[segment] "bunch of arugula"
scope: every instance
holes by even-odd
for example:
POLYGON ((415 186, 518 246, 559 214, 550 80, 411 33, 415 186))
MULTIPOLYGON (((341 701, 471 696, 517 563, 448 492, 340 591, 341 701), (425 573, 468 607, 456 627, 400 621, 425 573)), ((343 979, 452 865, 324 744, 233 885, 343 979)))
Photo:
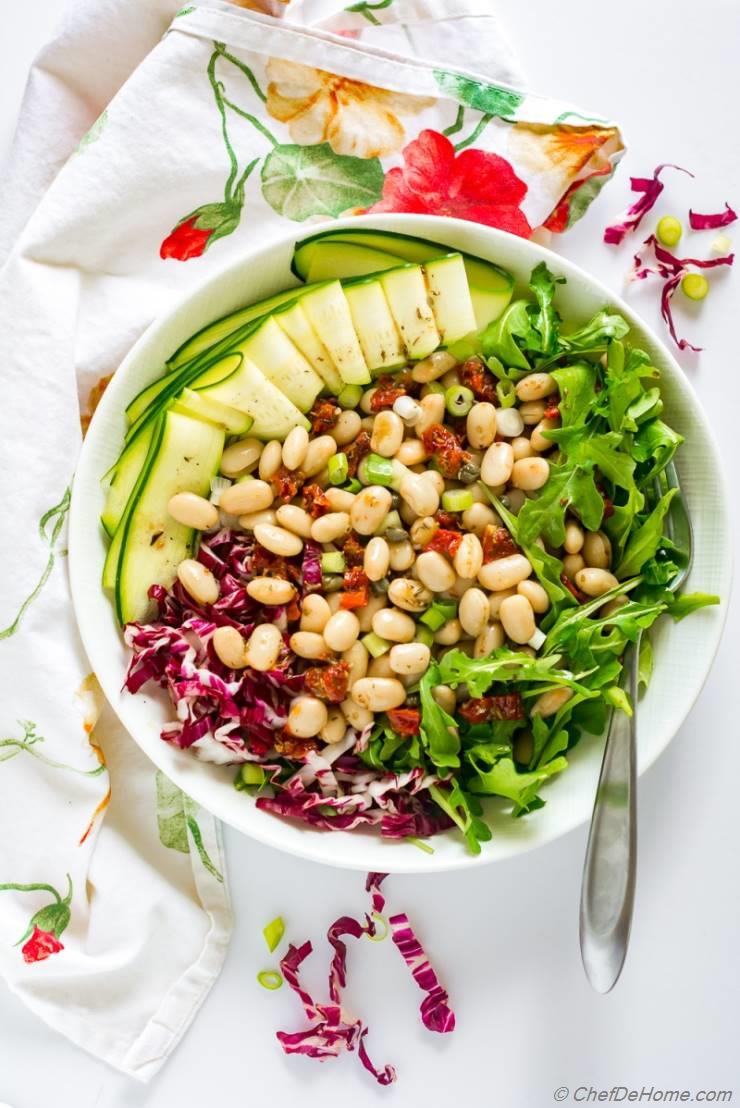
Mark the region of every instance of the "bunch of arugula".
MULTIPOLYGON (((420 765, 438 778, 428 792, 464 835, 472 852, 492 835, 483 817, 479 796, 498 796, 510 803, 516 818, 543 806, 540 785, 567 767, 566 754, 585 732, 602 733, 610 708, 632 713, 630 701, 620 685, 623 650, 664 613, 677 620, 719 599, 705 594, 676 596, 667 589, 688 556, 663 534, 665 518, 676 490, 661 487, 661 475, 684 440, 661 419, 663 404, 655 383, 660 375, 645 352, 625 342, 630 327, 621 316, 604 309, 579 329, 566 334, 553 300, 559 282, 541 262, 530 275, 531 298, 517 300, 479 336, 479 345, 487 365, 498 381, 499 402, 506 407, 515 403, 515 383, 530 372, 547 370, 558 383, 560 425, 545 433, 556 446, 549 456, 551 477, 515 516, 485 485, 481 485, 548 594, 551 606, 540 624, 547 637, 537 657, 502 647, 485 658, 472 658, 460 650, 451 650, 429 668, 409 697, 418 696, 421 713, 420 734, 410 739, 398 736, 386 720, 375 729, 363 758, 376 769, 398 772, 420 765), (611 540, 617 587, 604 596, 581 604, 565 581, 563 563, 554 551, 563 546, 567 514, 574 514, 588 531, 603 530, 611 540), (439 684, 465 688, 469 698, 518 692, 525 707, 525 718, 472 724, 450 715, 435 700, 431 691, 439 684), (544 718, 529 711, 540 694, 565 686, 572 695, 552 717, 544 718), (604 617, 603 605, 620 596, 623 606, 604 617)), ((640 682, 646 686, 652 667, 652 650, 647 636, 640 651, 640 682)))

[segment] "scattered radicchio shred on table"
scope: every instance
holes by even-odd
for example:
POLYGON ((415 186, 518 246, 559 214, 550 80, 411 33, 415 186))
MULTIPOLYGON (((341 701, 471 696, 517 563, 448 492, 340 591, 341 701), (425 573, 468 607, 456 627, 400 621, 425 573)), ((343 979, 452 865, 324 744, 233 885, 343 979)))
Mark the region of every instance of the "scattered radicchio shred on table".
POLYGON ((703 230, 712 230, 725 227, 736 221, 738 217, 736 212, 725 201, 725 210, 719 213, 701 214, 689 209, 689 223, 692 230, 702 231, 703 230))
MULTIPOLYGON (((350 916, 340 916, 328 929, 327 938, 334 951, 329 970, 329 991, 331 1003, 318 1004, 300 983, 299 972, 302 964, 312 951, 311 942, 305 942, 300 947, 290 946, 280 965, 284 980, 298 996, 312 1026, 302 1031, 292 1033, 279 1031, 276 1035, 286 1054, 298 1053, 321 1061, 356 1049, 361 1063, 375 1078, 380 1085, 386 1086, 394 1082, 397 1076, 393 1066, 387 1065, 381 1069, 375 1066, 368 1055, 364 1042, 369 1028, 359 1019, 348 1021, 341 1009, 342 992, 347 980, 347 947, 344 936, 360 939, 364 935, 375 937, 377 928, 373 916, 381 914, 385 906, 385 898, 380 888, 387 874, 370 872, 366 880, 366 888, 371 898, 371 914, 366 912, 364 924, 350 916)), ((448 995, 441 985, 405 914, 401 913, 391 918, 392 938, 421 989, 427 994, 421 1006, 422 1021, 429 1030, 444 1033, 454 1031, 455 1017, 448 1005, 448 995)))
POLYGON ((656 273, 664 282, 661 292, 661 313, 668 327, 670 335, 680 350, 690 349, 695 352, 700 352, 702 348, 695 346, 686 339, 678 338, 672 312, 671 300, 686 273, 690 272, 691 267, 706 269, 734 265, 734 254, 711 259, 679 258, 659 243, 655 235, 650 235, 643 244, 652 250, 657 264, 655 267, 645 263, 641 254, 635 254, 630 280, 643 280, 656 273))
POLYGON ((665 186, 659 178, 663 170, 669 168, 675 169, 692 177, 694 176, 691 172, 677 165, 670 163, 664 163, 656 167, 651 178, 631 177, 631 188, 633 192, 642 194, 627 210, 619 220, 605 229, 603 238, 607 244, 619 245, 628 234, 636 230, 644 217, 654 206, 665 186))

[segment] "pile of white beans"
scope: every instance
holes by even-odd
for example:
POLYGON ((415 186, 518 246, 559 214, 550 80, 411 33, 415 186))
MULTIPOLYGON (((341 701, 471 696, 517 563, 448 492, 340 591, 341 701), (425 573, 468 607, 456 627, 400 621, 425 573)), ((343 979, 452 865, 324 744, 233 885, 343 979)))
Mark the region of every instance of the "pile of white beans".
MULTIPOLYGON (((332 432, 312 438, 303 428, 294 428, 283 442, 246 438, 225 448, 220 472, 235 482, 221 491, 218 505, 186 491, 169 500, 169 513, 182 524, 201 530, 237 524, 277 557, 299 556, 307 538, 322 545, 326 552, 337 551, 351 531, 365 540, 363 569, 373 586, 367 606, 355 612, 341 608, 342 592, 312 593, 302 600, 299 626, 288 636, 291 652, 312 665, 343 659, 349 666, 348 696, 337 708, 312 695, 293 699, 287 727, 296 738, 341 742, 348 725, 360 730, 372 723, 375 714, 402 706, 436 654, 455 647, 479 658, 508 643, 533 654, 545 639, 536 621, 548 611, 550 601, 526 556, 515 553, 484 564, 482 539, 488 527, 503 526, 481 485, 448 480, 432 467, 420 436, 428 427, 446 421, 445 396, 432 385, 438 380, 446 389, 460 384, 454 357, 440 350, 414 366, 411 377, 422 386, 420 398, 400 397, 391 409, 372 414, 373 386, 364 391, 358 410, 343 410, 332 432), (354 441, 363 429, 370 434, 372 452, 393 461, 393 488, 369 484, 356 494, 330 484, 326 465, 336 452, 354 441), (469 488, 474 502, 459 515, 464 536, 453 558, 425 548, 439 525, 434 518, 445 490, 469 488), (300 492, 293 503, 277 502, 270 482, 282 465, 324 487, 330 511, 315 519, 301 505, 300 492), (433 633, 433 648, 418 639, 417 619, 438 598, 458 601, 457 615, 433 633), (371 631, 389 645, 384 653, 373 658, 360 638, 371 631), (389 514, 397 509, 403 527, 393 523, 391 542, 385 533, 389 514)), ((548 373, 533 372, 516 384, 516 405, 504 409, 487 402, 474 403, 466 418, 467 448, 483 482, 515 512, 548 481, 553 444, 542 433, 558 424, 545 417, 545 409, 558 401, 556 381, 548 373)), ((562 559, 565 573, 587 597, 598 597, 618 584, 610 570, 612 555, 609 539, 602 531, 588 532, 572 516, 567 523, 564 548, 552 552, 562 559)), ((285 642, 274 623, 261 623, 246 640, 233 626, 215 631, 213 647, 225 666, 267 671, 274 667, 285 642)), ((182 586, 201 604, 215 603, 220 590, 215 576, 197 560, 187 558, 176 571, 182 586)), ((259 576, 247 583, 247 593, 263 607, 289 604, 296 596, 296 586, 275 576, 259 576)), ((544 694, 530 710, 536 715, 553 715, 571 693, 567 689, 544 694)), ((450 713, 468 692, 438 685, 433 694, 450 713)))

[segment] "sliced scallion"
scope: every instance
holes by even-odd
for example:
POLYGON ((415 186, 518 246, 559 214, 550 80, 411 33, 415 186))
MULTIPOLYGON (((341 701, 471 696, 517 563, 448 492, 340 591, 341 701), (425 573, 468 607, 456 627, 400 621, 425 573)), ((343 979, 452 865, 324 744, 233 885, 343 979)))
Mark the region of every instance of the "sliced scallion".
POLYGON ((419 622, 430 628, 434 633, 438 630, 447 622, 455 617, 457 613, 457 606, 455 602, 451 600, 437 600, 428 608, 420 618, 419 622))
POLYGON ((392 643, 379 636, 374 632, 370 632, 362 637, 361 641, 370 655, 374 658, 380 657, 391 649, 392 643))
POLYGON ((266 776, 264 769, 259 764, 248 762, 242 764, 236 775, 234 782, 235 788, 239 791, 244 791, 245 789, 260 788, 265 784, 266 776))
POLYGON ((683 229, 681 222, 674 216, 667 215, 662 217, 658 222, 656 229, 656 233, 657 237, 662 244, 669 247, 675 246, 682 237, 683 229))
POLYGON ((450 415, 459 417, 466 416, 470 411, 475 401, 474 395, 471 389, 461 385, 449 387, 445 393, 445 405, 447 410, 450 415))
POLYGON ((444 510, 452 513, 465 511, 472 507, 474 501, 473 492, 469 489, 452 489, 443 493, 442 498, 442 506, 444 510))
POLYGON ((347 480, 348 474, 348 459, 346 453, 341 452, 336 454, 329 458, 327 465, 328 474, 330 483, 335 486, 343 484, 347 480))
POLYGON ((340 407, 344 409, 351 410, 356 409, 359 404, 363 394, 362 388, 358 385, 346 385, 340 392, 337 397, 337 401, 340 407))
POLYGON ((384 916, 374 910, 370 916, 377 925, 374 934, 366 933, 367 937, 374 942, 381 942, 388 936, 390 928, 387 920, 384 916))
POLYGON ((417 624, 416 632, 414 637, 414 641, 421 643, 431 648, 434 642, 434 631, 427 625, 417 624))
POLYGON ((496 386, 496 391, 499 404, 502 408, 508 408, 513 407, 517 399, 514 382, 507 378, 499 380, 496 386))
POLYGON ((285 926, 282 917, 278 916, 269 922, 263 929, 263 935, 270 952, 274 952, 277 947, 280 943, 285 933, 285 926))
POLYGON ((681 291, 690 299, 696 301, 701 301, 707 296, 709 289, 709 284, 706 278, 702 274, 696 273, 687 273, 683 278, 681 282, 681 291))
POLYGON ((322 574, 343 574, 346 568, 346 564, 344 556, 340 551, 332 551, 321 554, 321 568, 322 574))
POLYGON ((283 983, 283 978, 279 972, 271 970, 264 970, 257 973, 257 981, 265 989, 272 991, 279 989, 283 983))
POLYGON ((392 484, 394 477, 393 460, 374 453, 371 453, 364 458, 360 464, 358 471, 359 478, 365 485, 376 485, 388 487, 392 484))

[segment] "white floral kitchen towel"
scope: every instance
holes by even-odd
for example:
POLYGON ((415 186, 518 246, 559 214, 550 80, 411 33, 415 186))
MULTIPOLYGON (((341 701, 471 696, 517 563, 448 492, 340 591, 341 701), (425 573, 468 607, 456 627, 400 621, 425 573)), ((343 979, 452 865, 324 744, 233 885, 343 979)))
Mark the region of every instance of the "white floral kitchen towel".
POLYGON ((176 9, 168 0, 87 0, 71 5, 66 21, 33 70, 0 208, 0 317, 3 323, 5 392, 0 412, 0 496, 13 529, 4 542, 5 585, 0 600, 0 669, 5 680, 0 712, 0 970, 12 989, 46 1021, 98 1056, 141 1080, 151 1078, 187 1027, 220 969, 231 926, 218 824, 150 765, 104 705, 76 635, 65 566, 66 519, 72 477, 83 431, 111 373, 151 319, 202 278, 277 233, 348 213, 402 211, 449 214, 529 236, 542 227, 560 233, 578 218, 612 174, 623 147, 616 125, 555 100, 526 92, 486 0, 360 0, 341 11, 331 0, 233 5, 216 1, 176 9))

